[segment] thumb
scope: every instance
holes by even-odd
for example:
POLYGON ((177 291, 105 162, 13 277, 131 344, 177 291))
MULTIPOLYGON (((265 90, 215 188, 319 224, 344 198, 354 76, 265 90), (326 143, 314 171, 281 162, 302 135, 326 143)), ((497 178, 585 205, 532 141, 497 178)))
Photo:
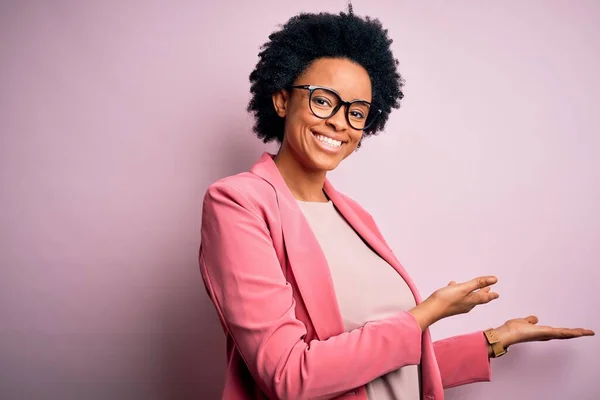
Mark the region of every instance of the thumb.
POLYGON ((531 315, 525 318, 524 319, 531 324, 537 324, 539 320, 538 319, 535 315, 531 315))

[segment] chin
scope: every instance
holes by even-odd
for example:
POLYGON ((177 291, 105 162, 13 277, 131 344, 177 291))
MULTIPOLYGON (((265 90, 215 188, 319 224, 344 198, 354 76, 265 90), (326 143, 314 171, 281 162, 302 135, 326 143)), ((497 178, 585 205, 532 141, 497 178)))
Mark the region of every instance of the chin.
POLYGON ((322 171, 331 171, 335 169, 340 163, 344 159, 337 156, 322 153, 317 151, 313 151, 312 154, 308 154, 311 169, 322 171))

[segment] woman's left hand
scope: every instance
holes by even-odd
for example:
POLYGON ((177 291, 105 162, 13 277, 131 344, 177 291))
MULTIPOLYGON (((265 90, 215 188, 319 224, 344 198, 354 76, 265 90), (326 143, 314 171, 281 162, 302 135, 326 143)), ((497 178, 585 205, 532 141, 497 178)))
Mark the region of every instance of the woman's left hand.
POLYGON ((529 316, 525 318, 519 318, 508 320, 501 326, 496 329, 498 335, 501 342, 505 348, 514 344, 535 341, 546 341, 556 339, 568 339, 586 336, 592 336, 595 334, 592 330, 580 328, 559 328, 541 325, 537 325, 539 319, 535 316, 529 316))

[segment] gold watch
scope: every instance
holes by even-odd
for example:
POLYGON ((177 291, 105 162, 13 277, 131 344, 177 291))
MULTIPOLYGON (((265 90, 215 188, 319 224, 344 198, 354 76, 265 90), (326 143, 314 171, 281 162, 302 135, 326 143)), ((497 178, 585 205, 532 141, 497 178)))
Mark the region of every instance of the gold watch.
POLYGON ((500 341, 498 336, 496 332, 493 328, 491 328, 484 331, 484 334, 489 344, 491 345, 493 353, 493 358, 497 358, 505 354, 508 349, 504 347, 500 341))

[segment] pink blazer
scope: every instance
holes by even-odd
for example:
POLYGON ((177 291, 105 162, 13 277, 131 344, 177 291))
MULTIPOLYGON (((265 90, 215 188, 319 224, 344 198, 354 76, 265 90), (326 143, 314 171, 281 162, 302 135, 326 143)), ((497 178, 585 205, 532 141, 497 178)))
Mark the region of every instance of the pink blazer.
MULTIPOLYGON (((216 308, 227 339, 227 366, 223 399, 355 399, 368 400, 364 385, 378 377, 406 365, 421 363, 422 372, 422 395, 425 400, 443 400, 443 389, 474 382, 490 380, 490 368, 485 338, 481 331, 432 343, 429 330, 422 331, 410 313, 400 312, 392 318, 370 322, 350 332, 344 330, 327 263, 318 243, 296 202, 274 163, 272 155, 265 153, 250 171, 222 179, 210 186, 204 197, 199 262, 203 280, 209 296, 216 308)), ((362 238, 405 279, 419 304, 421 299, 414 284, 385 241, 371 216, 354 201, 336 190, 326 180, 324 190, 339 211, 362 238)))

